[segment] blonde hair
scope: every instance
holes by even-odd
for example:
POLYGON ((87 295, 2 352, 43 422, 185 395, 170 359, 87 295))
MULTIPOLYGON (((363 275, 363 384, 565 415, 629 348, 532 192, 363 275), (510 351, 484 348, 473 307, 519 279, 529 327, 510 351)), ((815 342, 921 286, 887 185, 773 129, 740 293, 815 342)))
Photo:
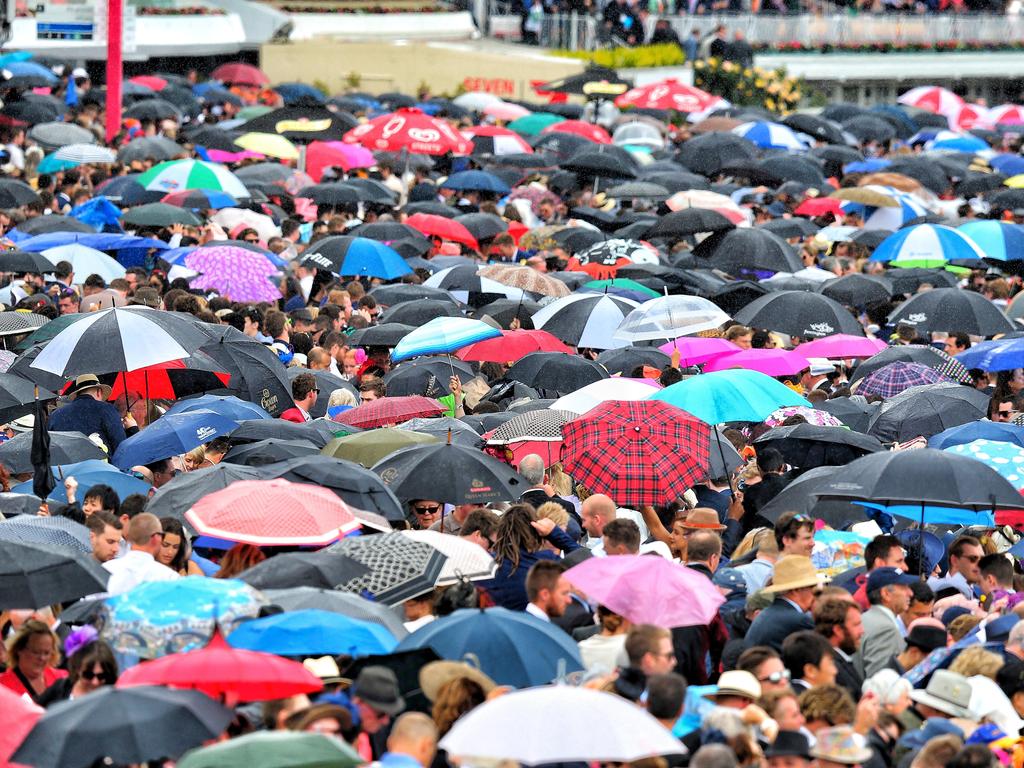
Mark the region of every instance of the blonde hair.
POLYGON ((987 650, 979 646, 972 646, 963 650, 951 664, 950 671, 969 677, 980 675, 994 680, 998 671, 1005 664, 1002 656, 987 650))
POLYGON ((958 641, 964 637, 967 633, 981 622, 981 618, 973 615, 965 614, 957 617, 950 624, 948 628, 948 633, 954 641, 958 641))
POLYGON ((31 638, 37 635, 46 635, 52 639, 53 647, 51 658, 46 665, 55 668, 60 661, 60 642, 58 636, 43 622, 36 619, 28 619, 21 627, 7 642, 7 650, 10 658, 11 668, 17 667, 20 653, 26 649, 31 638))
POLYGON ((349 389, 345 388, 337 388, 331 392, 328 402, 328 408, 340 406, 350 406, 354 407, 358 404, 355 397, 349 389))
POLYGON ((544 502, 536 511, 536 519, 546 518, 552 520, 558 527, 563 529, 567 526, 569 519, 569 514, 562 506, 554 502, 544 502))
POLYGON ((547 469, 549 484, 554 488, 556 495, 563 496, 569 496, 573 495, 573 486, 571 477, 565 472, 561 462, 556 462, 547 469))
POLYGON ((734 560, 743 556, 756 549, 759 552, 770 556, 774 556, 778 554, 778 549, 773 530, 768 528, 758 528, 749 532, 741 541, 732 554, 734 560))
POLYGON ((194 468, 202 464, 206 459, 204 446, 200 445, 184 454, 185 460, 189 462, 192 468, 194 468))

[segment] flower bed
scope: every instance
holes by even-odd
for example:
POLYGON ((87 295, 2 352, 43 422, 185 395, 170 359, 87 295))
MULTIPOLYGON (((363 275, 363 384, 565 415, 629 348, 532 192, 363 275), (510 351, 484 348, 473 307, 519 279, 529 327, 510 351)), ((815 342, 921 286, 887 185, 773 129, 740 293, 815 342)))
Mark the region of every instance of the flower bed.
POLYGON ((784 68, 769 70, 759 67, 743 67, 733 62, 712 58, 694 63, 694 85, 710 93, 720 96, 734 104, 745 106, 759 106, 774 112, 784 112, 794 109, 802 97, 803 81, 799 78, 788 76, 784 68))

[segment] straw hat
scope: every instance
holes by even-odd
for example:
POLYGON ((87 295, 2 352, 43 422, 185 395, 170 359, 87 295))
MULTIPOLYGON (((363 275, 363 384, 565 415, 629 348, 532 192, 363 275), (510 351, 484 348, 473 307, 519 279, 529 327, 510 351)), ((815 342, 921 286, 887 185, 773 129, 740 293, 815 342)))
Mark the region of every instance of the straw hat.
POLYGON ((85 391, 98 388, 102 390, 101 399, 105 402, 109 397, 113 387, 101 383, 96 375, 92 374, 83 374, 76 378, 67 391, 67 395, 72 399, 76 399, 78 395, 85 391))
POLYGON ((430 702, 435 702, 443 686, 453 680, 463 678, 468 679, 480 685, 485 695, 490 693, 498 684, 477 667, 464 661, 437 661, 428 663, 419 671, 419 682, 424 695, 430 702))
POLYGON ((829 577, 818 574, 810 558, 797 555, 789 555, 777 561, 773 569, 772 585, 764 588, 766 592, 778 593, 808 587, 815 587, 820 586, 830 581, 829 577))
POLYGON ((747 698, 754 702, 762 696, 761 685, 755 676, 749 672, 741 670, 731 670, 725 672, 720 676, 716 690, 703 697, 712 700, 719 696, 733 696, 747 698))
POLYGON ((320 679, 325 685, 329 685, 343 683, 350 683, 351 681, 341 675, 336 660, 330 656, 325 656, 317 658, 308 658, 303 661, 303 666, 311 673, 320 679))
POLYGON ((850 765, 858 765, 870 759, 873 754, 872 750, 861 743, 851 726, 837 726, 819 731, 816 735, 816 743, 811 752, 812 756, 829 762, 850 765))
POLYGON ((715 510, 708 508, 695 508, 688 512, 682 527, 693 530, 711 530, 718 531, 725 530, 726 526, 720 523, 718 514, 715 510))

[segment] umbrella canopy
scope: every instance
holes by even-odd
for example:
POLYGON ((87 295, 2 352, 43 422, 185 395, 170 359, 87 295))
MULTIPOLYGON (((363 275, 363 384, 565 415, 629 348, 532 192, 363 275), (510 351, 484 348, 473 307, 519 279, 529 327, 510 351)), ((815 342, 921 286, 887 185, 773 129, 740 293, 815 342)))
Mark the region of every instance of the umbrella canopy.
POLYGON ((112 463, 123 470, 140 465, 146 465, 158 460, 183 454, 218 437, 229 433, 238 427, 237 422, 212 410, 200 409, 174 414, 166 414, 139 432, 125 440, 119 445, 112 458, 112 463))
POLYGON ((428 544, 446 555, 446 562, 437 581, 437 586, 445 586, 459 583, 464 578, 472 581, 491 578, 496 574, 497 566, 493 558, 481 547, 466 539, 432 530, 404 530, 402 534, 416 541, 428 544))
POLYGON ((652 394, 651 399, 660 400, 694 415, 709 424, 718 424, 733 421, 747 421, 760 422, 780 406, 811 406, 806 400, 784 385, 769 376, 754 371, 734 369, 691 377, 652 394))
POLYGON ((707 258, 712 266, 734 275, 746 271, 796 272, 804 267, 792 247, 780 237, 764 229, 740 228, 714 234, 701 242, 693 251, 694 257, 707 258))
POLYGON ((560 675, 582 669, 577 644, 556 625, 541 621, 528 614, 497 607, 485 609, 462 609, 428 624, 405 638, 397 647, 399 651, 430 647, 446 660, 462 660, 467 652, 474 654, 478 660, 480 669, 499 684, 523 687, 547 684, 560 675))
POLYGON ((235 301, 248 302, 275 301, 281 297, 280 290, 272 279, 278 270, 274 263, 260 253, 243 248, 228 245, 216 246, 197 248, 185 257, 184 266, 200 274, 189 281, 193 287, 208 290, 212 290, 235 301))
POLYGON ((558 299, 546 305, 531 317, 534 327, 545 331, 566 343, 576 347, 599 349, 608 349, 625 345, 625 342, 613 340, 614 333, 627 315, 639 306, 637 302, 616 296, 575 294, 558 299))
POLYGON ((1024 448, 1010 443, 992 441, 983 439, 979 439, 967 443, 954 445, 944 450, 955 455, 964 456, 982 462, 997 472, 1019 491, 1024 490, 1024 448))
POLYGON ((907 267, 940 267, 952 261, 977 261, 985 258, 987 254, 963 231, 946 226, 931 224, 921 224, 902 229, 885 238, 875 249, 870 257, 870 261, 879 261, 888 263, 892 266, 907 267))
POLYGON ((810 364, 806 357, 799 352, 782 349, 755 349, 730 351, 714 356, 704 364, 703 372, 707 373, 735 368, 742 368, 761 372, 773 377, 793 376, 808 368, 810 364))
POLYGON ((951 427, 977 420, 986 416, 988 411, 989 399, 985 393, 949 382, 909 388, 885 402, 869 423, 869 433, 884 442, 906 441, 919 436, 929 437, 951 427))
POLYGON ((366 574, 338 585, 336 589, 359 595, 366 594, 379 603, 392 606, 432 590, 442 570, 446 557, 442 552, 427 544, 410 539, 398 533, 386 533, 373 536, 350 537, 331 546, 328 551, 343 554, 361 563, 371 570, 366 574))
POLYGON ((690 113, 703 112, 722 101, 721 97, 713 95, 693 86, 680 82, 672 77, 632 89, 614 99, 617 107, 629 106, 648 109, 671 110, 690 113))
POLYGON ((481 321, 468 318, 439 317, 414 330, 402 338, 391 352, 391 359, 396 362, 423 355, 441 354, 445 353, 450 354, 462 348, 474 343, 501 336, 501 331, 481 321))
POLYGON ((877 395, 887 399, 896 395, 911 387, 937 383, 948 380, 934 369, 917 363, 908 363, 900 361, 895 361, 884 366, 859 380, 855 385, 857 394, 864 395, 877 395))
POLYGON ((375 653, 390 653, 397 642, 385 628, 375 623, 366 622, 336 613, 311 609, 305 609, 277 614, 246 622, 228 636, 228 643, 235 648, 283 656, 313 657, 324 655, 345 655, 354 656, 375 653))
POLYGON ((481 276, 490 278, 507 286, 520 288, 526 291, 547 296, 560 297, 569 295, 570 290, 563 282, 528 267, 498 264, 494 264, 482 268, 479 272, 481 276))
POLYGON ((801 291, 781 291, 770 293, 755 300, 736 313, 736 322, 752 327, 777 331, 791 336, 819 338, 838 333, 853 335, 863 335, 863 329, 859 322, 838 302, 825 296, 801 291))
POLYGON ((257 466, 315 454, 318 446, 309 440, 303 439, 290 439, 269 438, 239 445, 232 445, 223 458, 222 463, 257 466))
POLYGON ((894 361, 900 361, 918 363, 935 369, 941 374, 949 379, 969 384, 971 380, 961 362, 951 357, 942 351, 930 346, 920 345, 902 345, 904 346, 886 347, 857 366, 850 378, 852 383, 894 361))
POLYGON ((440 442, 438 437, 392 427, 383 427, 377 429, 337 438, 328 443, 321 451, 324 455, 352 461, 369 469, 384 458, 404 448, 425 444, 431 444, 440 442))
POLYGON ((230 62, 218 66, 211 74, 211 78, 227 84, 257 86, 270 85, 270 79, 258 67, 242 62, 230 62))
POLYGON ((310 587, 331 589, 335 586, 367 573, 369 569, 350 558, 334 553, 321 552, 294 552, 279 554, 260 562, 240 573, 237 578, 256 588, 263 590, 274 588, 310 587))
POLYGON ((895 309, 889 317, 889 323, 894 325, 901 323, 913 325, 921 334, 939 330, 948 331, 952 329, 973 335, 988 336, 1015 331, 1016 327, 999 308, 979 293, 951 288, 937 288, 913 296, 895 309))
POLYGON ((564 438, 562 459, 567 471, 590 488, 600 488, 621 506, 661 504, 680 496, 692 485, 706 479, 711 432, 707 424, 655 399, 636 401, 609 401, 599 405, 563 427, 564 438))
POLYGON ((876 438, 840 427, 830 427, 807 424, 774 427, 755 440, 756 445, 774 448, 780 451, 788 464, 805 469, 826 465, 844 465, 864 455, 884 450, 881 444, 876 438))
POLYGON ((558 399, 552 404, 551 409, 571 412, 575 414, 583 414, 603 403, 614 400, 623 401, 645 400, 658 388, 653 382, 622 378, 611 378, 597 381, 558 399))
POLYGON ((727 231, 735 228, 734 222, 716 210, 704 208, 686 208, 681 210, 671 212, 659 219, 657 223, 646 232, 646 236, 650 238, 662 237, 680 239, 686 236, 704 232, 718 232, 727 231))
POLYGON ((856 306, 860 307, 889 300, 895 292, 894 284, 885 277, 874 275, 852 274, 825 281, 818 287, 818 291, 827 297, 847 306, 856 306))
POLYGON ((361 596, 331 589, 320 589, 309 587, 295 587, 286 589, 268 589, 263 592, 271 602, 287 611, 314 609, 337 613, 367 622, 378 624, 384 627, 397 639, 401 639, 409 634, 397 614, 387 606, 379 604, 361 596))
POLYGON ((997 371, 1012 370, 1024 365, 1024 338, 1004 338, 987 341, 982 341, 956 356, 956 360, 968 368, 979 368, 986 371, 997 371))
POLYGON ((660 754, 678 754, 681 750, 679 740, 643 710, 612 694, 581 688, 559 685, 514 692, 485 703, 458 720, 438 745, 448 754, 460 758, 480 758, 515 761, 524 765, 534 765, 563 762, 629 762, 660 754), (534 734, 537 738, 516 738, 507 726, 516 722, 518 732, 534 734), (615 726, 595 730, 594 718, 615 726), (550 713, 560 713, 553 719, 550 713))
POLYGON ((709 300, 696 296, 669 295, 648 301, 631 311, 624 319, 614 334, 617 339, 633 342, 638 341, 669 340, 681 336, 694 334, 717 328, 730 320, 729 316, 709 300))
POLYGON ((331 766, 335 768, 354 768, 362 763, 363 759, 347 744, 339 738, 318 733, 286 731, 259 731, 189 752, 176 764, 184 768, 311 768, 321 766, 331 766))
POLYGON ((764 149, 801 150, 806 150, 809 146, 790 128, 782 124, 764 121, 756 121, 741 124, 732 129, 732 133, 743 138, 764 149))
POLYGON ((397 152, 405 149, 411 152, 430 155, 442 155, 450 152, 459 155, 469 154, 472 149, 472 143, 460 134, 445 121, 433 118, 414 108, 402 108, 391 114, 383 115, 351 129, 342 139, 347 143, 360 144, 372 150, 397 152))
POLYGON ((198 189, 219 190, 227 193, 238 199, 249 197, 249 193, 244 184, 224 166, 206 161, 186 159, 162 162, 140 175, 138 180, 146 189, 160 191, 164 193, 187 189, 198 189))
POLYGON ((141 763, 162 758, 178 756, 187 750, 220 735, 232 720, 234 713, 198 691, 174 690, 152 686, 122 689, 104 686, 89 695, 58 703, 48 709, 12 756, 14 762, 47 768, 84 768, 107 758, 118 764, 141 763))
POLYGON ((68 547, 11 540, 0 534, 0 609, 36 609, 48 605, 68 602, 86 595, 102 592, 110 575, 88 554, 68 547))
POLYGON ((413 418, 436 416, 444 412, 446 408, 436 400, 418 395, 413 396, 385 397, 363 404, 337 415, 335 420, 341 423, 362 428, 371 428, 395 425, 413 418))
MULTIPOLYGON (((94 443, 86 435, 76 432, 60 432, 50 432, 50 462, 59 465, 71 464, 92 459, 106 459, 106 452, 94 443)), ((32 432, 25 432, 0 444, 0 462, 13 474, 32 472, 32 432)))
POLYGON ((617 374, 631 374, 637 367, 648 366, 661 370, 670 365, 671 361, 669 355, 657 349, 648 347, 623 347, 615 349, 607 350, 597 356, 596 361, 607 369, 613 376, 617 374))
POLYGON ((988 442, 1012 444, 1024 448, 1024 428, 1015 424, 989 421, 976 421, 950 428, 929 438, 928 445, 932 448, 943 450, 958 445, 984 440, 988 442))
POLYGON ((603 367, 586 359, 555 352, 536 352, 525 356, 508 369, 505 375, 506 380, 519 382, 535 389, 566 394, 600 379, 608 378, 608 374, 603 367))
POLYGON ((502 331, 500 336, 472 344, 460 349, 455 355, 461 360, 468 361, 510 363, 532 352, 556 352, 571 353, 570 348, 549 332, 542 330, 530 330, 518 329, 510 331, 502 331))
POLYGON ((1024 259, 1024 227, 1019 225, 1006 222, 991 220, 969 222, 960 226, 956 229, 973 241, 984 254, 985 258, 1004 262, 1011 261, 1018 261, 1024 259))
POLYGON ((14 768, 10 762, 10 756, 21 743, 45 711, 26 697, 17 695, 14 691, 5 687, 0 687, 0 764, 6 768, 14 768))

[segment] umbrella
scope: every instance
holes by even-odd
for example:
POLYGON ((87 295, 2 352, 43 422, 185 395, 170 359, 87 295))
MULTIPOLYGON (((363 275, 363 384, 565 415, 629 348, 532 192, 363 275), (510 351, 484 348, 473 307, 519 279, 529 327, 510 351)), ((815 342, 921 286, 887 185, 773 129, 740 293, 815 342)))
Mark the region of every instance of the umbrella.
POLYGON ((624 319, 615 333, 615 338, 628 341, 670 340, 677 337, 714 329, 728 322, 731 318, 709 300, 696 296, 670 295, 651 300, 632 310, 624 319))
MULTIPOLYGON (((127 496, 134 493, 148 494, 151 485, 136 477, 119 471, 107 462, 96 459, 91 459, 80 462, 53 467, 51 468, 58 480, 73 475, 82 488, 88 489, 90 486, 103 483, 110 486, 122 500, 127 496)), ((66 493, 62 482, 51 491, 50 498, 62 502, 66 502, 66 493)), ((11 488, 15 492, 32 492, 33 488, 32 479, 11 488)))
POLYGON ((168 416, 200 410, 212 410, 222 416, 237 422, 252 419, 267 419, 271 418, 269 414, 256 404, 232 396, 205 394, 200 396, 181 399, 174 403, 165 411, 164 416, 168 416))
MULTIPOLYGON (((409 326, 416 328, 425 324, 436 318, 443 317, 463 317, 460 309, 450 299, 442 300, 425 299, 420 301, 406 302, 390 307, 381 314, 378 319, 382 325, 396 325, 409 326)), ((367 344, 360 335, 359 339, 363 346, 367 344)))
POLYGON ((631 401, 647 399, 657 388, 655 384, 646 380, 641 381, 623 378, 611 378, 597 381, 558 399, 552 404, 551 409, 566 411, 576 414, 583 414, 608 401, 631 401))
POLYGON ((318 733, 285 731, 259 731, 198 749, 188 753, 176 764, 182 768, 314 768, 330 766, 334 768, 354 768, 364 760, 347 744, 337 737, 318 733))
POLYGON ((576 644, 556 626, 520 612, 500 608, 464 609, 434 621, 408 636, 397 646, 399 651, 430 647, 445 659, 461 660, 467 652, 475 655, 483 672, 500 684, 522 687, 546 684, 560 675, 582 669, 576 644))
POLYGON ((975 261, 985 258, 986 254, 966 233, 951 227, 929 224, 922 224, 899 230, 889 236, 878 245, 870 256, 870 260, 886 262, 893 266, 908 267, 940 267, 951 261, 975 261))
POLYGON ((804 150, 808 148, 807 144, 797 136, 792 129, 782 124, 764 121, 756 121, 741 124, 732 129, 732 133, 749 141, 757 146, 765 149, 804 150))
POLYGON ((821 338, 837 333, 863 335, 863 329, 857 320, 838 302, 825 296, 798 291, 781 291, 767 294, 755 300, 736 313, 736 322, 752 327, 763 328, 784 333, 792 336, 821 338))
POLYGON ((816 115, 804 113, 793 113, 783 118, 780 122, 799 133, 805 134, 814 138, 832 145, 841 145, 845 143, 842 131, 835 122, 816 115))
POLYGON ((501 196, 508 194, 510 190, 509 186, 498 177, 485 171, 471 170, 453 173, 441 184, 441 188, 459 191, 478 191, 495 194, 501 196))
POLYGON ((291 391, 284 366, 276 354, 267 347, 230 326, 217 326, 212 328, 212 336, 202 347, 202 352, 216 361, 220 369, 230 374, 227 392, 258 406, 272 416, 278 416, 292 404, 291 391))
POLYGON ((904 323, 913 326, 921 333, 955 330, 973 335, 991 336, 1016 330, 1015 326, 1000 309, 979 293, 951 288, 936 288, 915 295, 896 308, 888 318, 890 324, 904 323))
POLYGON ((996 371, 1013 370, 1021 366, 1022 352, 1024 345, 1021 338, 1004 338, 987 341, 982 341, 956 356, 956 360, 968 368, 979 368, 986 371, 996 371))
POLYGON ((986 258, 1004 262, 1011 261, 1018 261, 1024 259, 1024 228, 1016 224, 992 220, 967 222, 956 229, 973 241, 984 254, 986 258))
POLYGON ((467 318, 439 317, 416 329, 402 338, 392 351, 391 358, 396 362, 418 356, 445 353, 450 354, 461 348, 484 340, 501 336, 501 331, 481 321, 467 318))
POLYGON ((221 462, 211 467, 206 467, 178 475, 157 490, 147 503, 147 510, 159 516, 169 516, 184 522, 184 515, 196 502, 214 492, 222 489, 238 480, 255 480, 266 476, 261 469, 233 463, 221 462))
POLYGON ((856 392, 861 395, 877 395, 887 399, 894 396, 911 387, 937 383, 948 380, 934 369, 917 363, 908 363, 900 361, 895 361, 882 367, 859 380, 856 384, 856 392))
POLYGON ((38 194, 29 185, 22 181, 14 179, 3 179, 0 183, 0 204, 13 208, 39 201, 38 194))
POLYGON ((1021 467, 1024 462, 1024 448, 1010 443, 979 439, 970 442, 951 446, 943 450, 956 455, 965 456, 981 462, 992 468, 1008 481, 1018 492, 1024 489, 1024 472, 1021 467))
POLYGON ((567 471, 588 487, 602 489, 621 506, 661 504, 680 496, 693 484, 705 479, 710 447, 710 429, 702 422, 658 401, 607 401, 565 425, 562 459, 567 471))
POLYGON ((895 291, 893 284, 887 277, 873 275, 852 274, 824 281, 817 289, 825 296, 847 306, 857 306, 861 307, 871 304, 888 301, 895 291))
POLYGON ((987 414, 989 398, 985 393, 953 383, 948 382, 917 387, 911 387, 885 402, 872 418, 869 427, 869 433, 884 442, 907 441, 919 436, 927 438, 946 429, 983 418, 987 414))
POLYGON ((894 361, 900 361, 918 363, 935 369, 946 378, 963 383, 972 382, 966 370, 960 361, 933 347, 925 345, 904 345, 892 347, 886 347, 857 366, 850 377, 851 383, 894 361))
POLYGON ((370 653, 389 653, 395 648, 396 640, 385 628, 378 624, 366 622, 336 613, 311 609, 303 609, 269 616, 244 623, 227 637, 231 647, 284 656, 363 655, 370 653))
POLYGON ((838 530, 844 529, 852 521, 862 520, 864 513, 864 506, 855 502, 844 499, 822 499, 818 496, 824 492, 824 487, 836 478, 836 466, 827 465, 807 470, 783 488, 779 493, 757 512, 768 521, 774 524, 783 512, 794 512, 811 515, 822 520, 828 525, 838 530))
POLYGON ((117 153, 117 159, 123 163, 129 163, 146 160, 165 161, 185 154, 185 149, 175 142, 161 135, 134 139, 120 148, 117 153))
POLYGON ((269 260, 260 253, 229 245, 198 248, 184 258, 184 266, 200 274, 189 282, 196 288, 215 291, 221 295, 234 301, 254 303, 264 301, 273 302, 281 297, 280 290, 272 279, 279 269, 269 260))
POLYGON ((461 361, 457 364, 451 358, 426 357, 402 363, 387 373, 383 379, 389 396, 405 396, 420 395, 428 397, 443 397, 451 394, 450 385, 450 376, 457 376, 463 383, 471 380, 475 374, 469 366, 461 361))
POLYGON ((125 276, 125 268, 115 260, 101 251, 76 243, 65 245, 42 250, 42 254, 55 264, 61 261, 67 261, 72 264, 73 271, 80 275, 98 274, 107 281, 125 276))
POLYGON ((62 147, 52 155, 56 159, 77 165, 84 164, 113 164, 117 159, 117 153, 111 149, 96 146, 90 142, 82 144, 71 144, 62 147))
POLYGON ((146 189, 170 192, 186 189, 197 189, 220 190, 240 199, 249 197, 249 192, 241 181, 224 166, 199 160, 186 159, 162 162, 140 175, 138 180, 146 189))
POLYGON ((54 265, 42 254, 30 251, 10 250, 0 251, 0 269, 9 272, 29 272, 43 274, 51 272, 54 265))
POLYGON ((278 479, 263 481, 239 481, 198 501, 184 516, 199 534, 261 546, 323 546, 358 528, 359 524, 346 504, 327 489, 278 479))
POLYGON ((790 273, 799 271, 803 266, 792 247, 780 237, 764 229, 742 228, 713 234, 700 243, 693 251, 693 255, 699 259, 707 258, 714 267, 733 274, 746 270, 755 270, 790 273))
POLYGON ((10 689, 4 686, 0 686, 0 734, 0 764, 6 768, 11 767, 10 756, 22 742, 35 725, 44 712, 42 708, 38 706, 25 696, 20 696, 10 689))
POLYGON ((321 450, 324 455, 348 460, 369 468, 384 458, 403 448, 424 444, 439 443, 438 437, 418 433, 402 429, 385 427, 334 439, 321 450))
MULTIPOLYGON (((408 538, 397 532, 370 536, 350 537, 331 546, 327 551, 341 553, 365 565, 370 569, 369 573, 336 586, 339 590, 369 597, 379 603, 393 606, 432 590, 442 570, 446 556, 438 550, 426 544, 408 538)), ((392 647, 383 652, 391 652, 392 647)))
MULTIPOLYGON (((36 398, 42 401, 53 401, 58 395, 44 388, 40 388, 37 395, 36 387, 33 383, 13 374, 0 373, 0 421, 5 422, 12 420, 32 412, 36 398)), ((3 461, 3 452, 0 450, 0 461, 3 461)))
POLYGON ((211 79, 219 80, 223 83, 254 86, 270 85, 270 79, 257 67, 241 62, 230 62, 218 66, 211 74, 211 79))
MULTIPOLYGON (((92 459, 106 459, 106 452, 94 443, 86 435, 76 432, 63 432, 55 431, 50 433, 50 462, 59 465, 71 464, 92 459)), ((31 454, 33 449, 31 432, 25 432, 0 444, 0 462, 13 474, 20 474, 32 471, 33 465, 31 454)))
MULTIPOLYGON (((51 544, 34 543, 8 538, 9 530, 0 533, 0 609, 35 609, 52 604, 69 602, 83 596, 104 591, 109 575, 91 556, 91 548, 86 554, 77 549, 51 544)), ((13 522, 5 522, 0 527, 10 529, 13 522)))
POLYGON ((811 424, 799 424, 790 426, 776 426, 755 440, 757 446, 770 447, 780 451, 788 464, 805 469, 826 465, 844 465, 864 455, 884 450, 881 444, 876 438, 840 427, 819 426, 811 424))
POLYGON ((781 349, 755 349, 731 351, 714 356, 704 364, 703 372, 707 373, 735 368, 742 368, 761 372, 774 377, 793 376, 808 368, 810 363, 802 353, 781 349))
POLYGON ((432 418, 413 419, 402 424, 399 429, 412 431, 421 434, 433 436, 440 441, 446 441, 450 433, 452 442, 456 444, 471 448, 481 448, 484 442, 480 435, 473 427, 461 420, 445 416, 432 418))
POLYGON ((369 570, 360 563, 342 555, 321 552, 293 552, 275 555, 241 572, 238 578, 256 588, 262 590, 273 588, 310 587, 333 589, 336 585, 366 574, 369 570))
POLYGON ((96 137, 91 131, 74 123, 62 122, 45 122, 34 125, 28 132, 28 137, 38 143, 46 150, 55 150, 62 146, 80 143, 96 143, 96 137))
POLYGON ((631 347, 606 350, 597 356, 596 361, 605 368, 613 375, 620 374, 630 375, 637 367, 648 366, 661 370, 671 365, 671 357, 658 349, 647 347, 631 347))
POLYGON ((818 404, 816 408, 840 420, 840 422, 851 429, 861 433, 867 433, 871 418, 879 410, 879 406, 870 404, 863 397, 851 397, 833 398, 818 404))
POLYGON ((572 352, 569 348, 549 332, 542 330, 529 330, 519 329, 511 331, 502 331, 500 336, 472 344, 460 349, 455 355, 461 360, 483 362, 487 361, 505 363, 517 360, 532 352, 572 352))
POLYGON ((409 634, 396 613, 386 606, 357 595, 330 589, 320 589, 309 587, 294 587, 286 589, 268 589, 263 591, 272 604, 277 605, 288 611, 311 609, 333 612, 366 622, 378 624, 385 628, 397 639, 401 639, 409 634))
POLYGON ((308 456, 316 453, 318 446, 309 440, 303 439, 288 439, 269 438, 239 445, 233 445, 224 456, 222 463, 236 464, 251 466, 260 466, 290 459, 308 456))
POLYGON ((574 412, 557 410, 552 408, 541 408, 516 415, 493 430, 489 432, 488 443, 494 445, 505 445, 517 441, 562 442, 562 427, 577 416, 574 412))
POLYGON ((929 438, 928 447, 944 450, 957 445, 965 444, 981 440, 991 443, 1004 443, 1024 448, 1024 428, 1011 423, 984 421, 976 421, 950 428, 929 438))
POLYGON ((760 422, 781 406, 810 406, 808 402, 786 386, 766 375, 753 371, 734 369, 691 377, 652 394, 651 399, 664 401, 694 415, 709 424, 718 424, 733 421, 747 421, 760 422))
POLYGON ((375 286, 370 292, 380 304, 387 306, 426 299, 454 302, 450 293, 444 290, 420 284, 397 283, 375 286))
POLYGON ((505 377, 506 381, 516 381, 538 390, 546 390, 563 394, 577 390, 594 381, 608 377, 608 373, 599 365, 583 358, 555 352, 535 352, 527 355, 518 361, 506 371, 505 377))
POLYGON ((556 297, 567 296, 570 292, 568 287, 560 281, 552 277, 541 273, 529 267, 495 264, 481 268, 478 274, 483 277, 487 277, 505 285, 518 288, 533 293, 556 297))
POLYGON ((456 221, 464 226, 478 242, 490 239, 501 233, 508 231, 508 223, 503 219, 495 214, 485 213, 471 213, 454 217, 456 221))
POLYGON ((363 428, 371 428, 397 424, 413 418, 434 416, 444 412, 446 408, 434 399, 416 395, 418 396, 388 397, 362 404, 338 415, 335 420, 340 423, 363 428))
POLYGON ((446 586, 459 583, 462 578, 473 581, 492 578, 497 570, 497 565, 491 556, 481 547, 466 539, 432 530, 405 530, 402 534, 416 541, 428 544, 446 555, 447 559, 437 582, 437 586, 446 586))
POLYGON ((211 190, 191 189, 167 194, 162 198, 162 202, 170 205, 188 209, 194 211, 223 208, 231 208, 238 205, 238 201, 227 193, 217 190, 211 190))
POLYGON ((442 155, 450 152, 459 155, 469 154, 473 145, 445 121, 433 118, 414 108, 402 108, 391 114, 386 114, 353 128, 344 135, 343 140, 347 143, 360 144, 372 150, 400 151, 404 149, 410 152, 431 155, 442 155))
POLYGON ((866 358, 872 357, 880 351, 886 349, 886 345, 882 340, 844 334, 836 334, 800 344, 799 351, 806 358, 819 357, 830 359, 866 358))
POLYGON ((660 218, 658 222, 646 232, 646 236, 650 238, 663 237, 667 238, 680 239, 686 236, 703 232, 719 232, 734 229, 735 225, 732 221, 718 211, 704 208, 687 208, 682 210, 671 212, 660 218))
POLYGON ((158 460, 183 454, 219 436, 227 434, 237 428, 237 422, 211 410, 200 409, 176 414, 166 414, 143 430, 125 440, 119 445, 112 458, 112 463, 124 470, 140 465, 146 465, 158 460))
POLYGON ((667 110, 690 113, 703 112, 722 101, 721 97, 716 96, 693 86, 689 85, 672 78, 662 80, 631 89, 614 99, 617 107, 630 106, 641 108, 667 110))
POLYGON ((639 306, 635 301, 611 295, 596 295, 576 294, 561 298, 545 306, 534 315, 532 319, 535 328, 541 329, 572 346, 586 348, 607 349, 626 345, 612 339, 614 333, 628 314, 639 306))
POLYGON ((433 499, 454 504, 483 504, 517 499, 530 485, 507 464, 476 450, 453 444, 442 443, 414 446, 400 450, 374 465, 372 469, 397 496, 404 501, 416 499, 433 499))

